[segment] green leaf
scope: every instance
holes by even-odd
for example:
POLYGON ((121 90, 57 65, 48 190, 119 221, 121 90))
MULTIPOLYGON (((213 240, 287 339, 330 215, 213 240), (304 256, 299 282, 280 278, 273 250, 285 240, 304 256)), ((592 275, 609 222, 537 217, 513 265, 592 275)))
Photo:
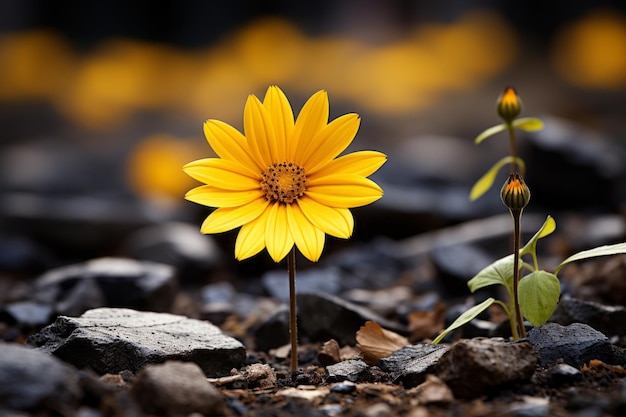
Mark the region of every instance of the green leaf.
POLYGON ((540 119, 534 118, 521 118, 514 121, 513 124, 514 127, 527 131, 537 131, 543 129, 544 125, 540 119))
POLYGON ((514 261, 513 254, 511 254, 494 262, 481 270, 478 274, 468 281, 468 286, 471 292, 474 292, 481 288, 498 284, 506 287, 510 295, 512 292, 513 271, 514 261))
POLYGON ((470 200, 475 201, 491 188, 499 171, 504 165, 512 163, 515 160, 520 166, 522 171, 525 171, 525 163, 521 158, 517 157, 515 159, 511 156, 506 156, 500 160, 475 183, 470 192, 470 200))
POLYGON ((555 274, 540 270, 529 274, 519 281, 518 288, 519 302, 521 311, 524 317, 535 326, 545 324, 554 311, 559 300, 560 294, 560 284, 558 279, 555 274))
POLYGON ((433 340, 432 344, 438 344, 446 335, 469 322, 492 305, 496 300, 493 298, 489 298, 477 305, 469 309, 463 313, 446 329, 433 340))
POLYGON ((609 255, 622 254, 626 253, 626 243, 618 243, 620 244, 607 245, 594 248, 586 251, 582 251, 567 258, 557 267, 554 273, 558 275, 558 273, 562 267, 571 262, 594 257, 605 256, 609 255))
POLYGON ((498 133, 506 130, 507 127, 506 124, 500 124, 489 128, 485 130, 481 133, 475 138, 475 144, 478 144, 485 140, 485 139, 498 133))
POLYGON ((526 254, 535 253, 537 243, 539 239, 549 235, 555 231, 556 227, 556 223, 554 219, 549 215, 546 220, 542 226, 539 230, 527 243, 520 251, 520 257, 526 254))

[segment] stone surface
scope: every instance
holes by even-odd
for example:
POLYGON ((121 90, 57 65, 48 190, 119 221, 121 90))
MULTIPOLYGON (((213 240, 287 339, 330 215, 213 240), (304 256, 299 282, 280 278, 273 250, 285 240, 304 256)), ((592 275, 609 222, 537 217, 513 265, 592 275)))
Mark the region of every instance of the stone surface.
POLYGON ((297 295, 299 323, 298 324, 303 334, 316 341, 326 341, 333 338, 341 345, 356 345, 356 333, 366 321, 374 321, 378 323, 384 328, 406 335, 407 331, 403 326, 389 321, 368 309, 346 301, 338 297, 321 293, 307 293, 297 295))
POLYGON ((164 264, 120 258, 98 258, 86 262, 53 269, 40 276, 36 281, 34 299, 40 302, 53 305, 58 313, 64 315, 78 315, 89 309, 106 306, 111 307, 123 307, 154 311, 166 311, 172 305, 177 287, 176 271, 173 267, 164 264))
POLYGON ((592 359, 598 359, 606 363, 615 364, 624 364, 624 353, 614 348, 607 337, 600 332, 587 325, 580 323, 575 323, 565 326, 555 323, 549 323, 534 328, 528 332, 527 339, 535 348, 539 354, 540 363, 545 366, 553 364, 560 360, 572 366, 579 367, 592 359))
POLYGON ((530 343, 525 342, 509 343, 502 339, 475 338, 462 340, 454 344, 441 358, 437 364, 436 369, 437 376, 445 382, 453 391, 455 396, 461 398, 473 398, 485 394, 491 390, 508 384, 527 380, 532 376, 538 361, 537 354, 530 343))
POLYGON ((0 343, 0 415, 3 409, 26 410, 33 410, 43 408, 60 412, 68 407, 75 406, 81 395, 78 376, 76 370, 54 357, 22 345, 0 343))
POLYGON ((245 360, 245 349, 240 342, 223 334, 220 329, 208 322, 191 319, 182 316, 162 313, 142 312, 126 309, 101 308, 88 311, 78 318, 61 316, 51 325, 29 339, 29 343, 39 346, 42 351, 51 353, 80 368, 89 367, 99 374, 116 373, 124 370, 137 371, 151 363, 159 363, 168 360, 179 360, 193 362, 199 365, 208 376, 222 376, 228 374, 231 369, 241 367, 245 360))
POLYGON ((367 372, 368 366, 362 359, 351 359, 349 360, 343 361, 333 365, 326 367, 328 374, 328 382, 339 382, 346 381, 356 382, 367 372))
POLYGON ((214 415, 221 408, 222 400, 221 393, 207 380, 200 367, 193 363, 174 361, 169 361, 162 364, 149 365, 137 374, 130 393, 145 413, 160 416, 170 417, 187 416, 194 412, 203 415, 214 415))
POLYGON ((594 302, 577 299, 569 297, 562 297, 557 306, 549 321, 557 323, 566 326, 575 323, 583 323, 607 335, 614 335, 621 336, 626 334, 626 307, 618 305, 613 306, 609 306, 594 302))
POLYGON ((448 349, 445 345, 424 344, 406 346, 396 351, 390 356, 379 361, 378 366, 383 370, 392 374, 395 381, 400 381, 405 387, 414 387, 424 382, 427 373, 433 369, 441 357, 448 349))

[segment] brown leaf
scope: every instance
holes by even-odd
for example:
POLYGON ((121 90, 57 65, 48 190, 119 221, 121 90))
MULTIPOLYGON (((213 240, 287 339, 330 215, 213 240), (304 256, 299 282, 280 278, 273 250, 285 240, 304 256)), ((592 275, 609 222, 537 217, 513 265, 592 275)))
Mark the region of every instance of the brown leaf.
POLYGON ((410 339, 415 342, 434 337, 444 329, 445 323, 446 308, 444 303, 438 302, 431 311, 417 311, 410 313, 408 317, 409 321, 409 325, 408 326, 411 333, 410 339))
POLYGON ((384 329, 377 323, 373 321, 367 321, 356 333, 357 346, 362 352, 363 359, 371 366, 381 359, 389 356, 399 349, 410 344, 406 338, 394 332, 384 329))

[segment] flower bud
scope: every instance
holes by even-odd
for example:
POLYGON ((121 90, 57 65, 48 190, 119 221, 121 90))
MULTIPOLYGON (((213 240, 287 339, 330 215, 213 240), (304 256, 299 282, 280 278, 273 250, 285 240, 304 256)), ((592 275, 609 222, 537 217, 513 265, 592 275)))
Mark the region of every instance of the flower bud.
POLYGON ((502 188, 501 193, 501 198, 503 202, 510 210, 516 211, 521 211, 528 203, 530 199, 530 190, 519 173, 513 173, 508 178, 502 188))
POLYGON ((505 122, 510 123, 521 113, 522 107, 522 102, 520 98, 513 87, 506 87, 504 91, 498 99, 497 104, 497 111, 499 115, 505 122))

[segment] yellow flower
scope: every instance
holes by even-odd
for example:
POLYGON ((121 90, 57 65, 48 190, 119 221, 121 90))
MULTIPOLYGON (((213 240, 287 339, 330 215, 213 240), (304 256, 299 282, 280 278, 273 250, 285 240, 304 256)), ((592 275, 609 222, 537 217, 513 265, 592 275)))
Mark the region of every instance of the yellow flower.
POLYGON ((383 191, 377 184, 366 178, 384 164, 386 156, 378 151, 361 151, 336 157, 350 145, 361 123, 358 114, 346 114, 328 123, 329 111, 328 97, 326 91, 319 91, 306 102, 295 122, 290 102, 277 86, 270 86, 262 102, 254 95, 249 96, 244 109, 244 135, 230 125, 217 120, 207 120, 204 125, 204 133, 210 145, 219 158, 207 158, 191 162, 182 168, 187 174, 205 184, 189 191, 184 198, 196 203, 217 208, 202 223, 201 232, 207 234, 224 232, 241 226, 235 245, 235 257, 240 260, 248 258, 266 248, 275 262, 282 260, 295 245, 304 256, 312 261, 318 261, 324 246, 326 234, 340 238, 348 238, 352 235, 354 223, 350 208, 366 205, 382 197, 383 191))

